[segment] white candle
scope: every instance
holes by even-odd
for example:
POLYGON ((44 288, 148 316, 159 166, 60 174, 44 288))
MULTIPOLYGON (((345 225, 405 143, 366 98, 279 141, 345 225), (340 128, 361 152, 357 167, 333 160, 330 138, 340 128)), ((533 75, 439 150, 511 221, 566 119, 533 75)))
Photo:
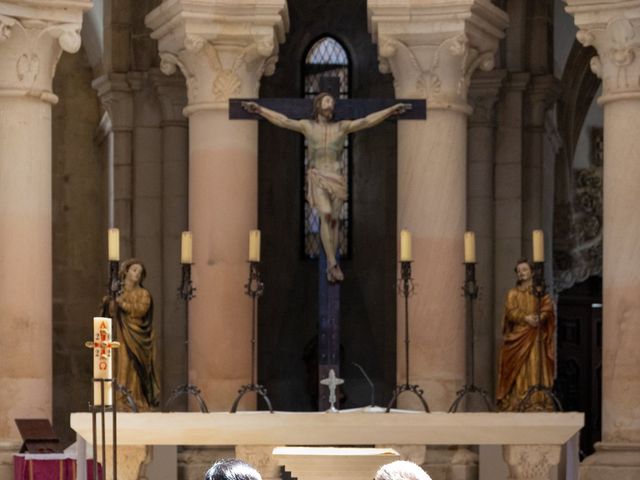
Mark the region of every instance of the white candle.
POLYGON ((181 264, 193 264, 192 257, 192 233, 189 231, 183 231, 181 238, 181 264))
POLYGON ((464 233, 464 263, 476 263, 476 248, 475 233, 472 231, 468 231, 464 233))
POLYGON ((108 261, 120 261, 120 243, 119 228, 110 228, 108 231, 108 261))
POLYGON ((544 262, 544 234, 542 230, 534 230, 532 234, 533 246, 533 262, 536 263, 544 262))
POLYGON ((249 233, 249 262, 260 262, 260 254, 261 234, 260 230, 251 230, 249 233))
MULTIPOLYGON (((96 379, 112 379, 112 369, 113 347, 112 340, 112 319, 104 317, 93 317, 93 350, 94 354, 93 369, 93 377, 96 379)), ((105 405, 109 406, 113 404, 112 391, 112 385, 111 381, 104 381, 104 391, 105 405)), ((101 382, 94 381, 94 390, 93 401, 94 405, 102 405, 101 388, 101 382)))
POLYGON ((401 230, 400 253, 400 258, 401 262, 408 262, 412 261, 412 241, 411 234, 407 229, 401 230))

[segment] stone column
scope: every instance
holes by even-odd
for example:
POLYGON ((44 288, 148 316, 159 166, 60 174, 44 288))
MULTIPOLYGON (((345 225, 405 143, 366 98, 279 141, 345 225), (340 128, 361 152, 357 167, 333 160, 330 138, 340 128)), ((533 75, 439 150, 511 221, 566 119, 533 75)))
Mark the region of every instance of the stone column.
MULTIPOLYGON (((273 72, 279 42, 283 42, 288 20, 285 0, 258 0, 236 4, 215 0, 196 4, 186 0, 166 0, 146 17, 146 24, 153 30, 152 37, 158 40, 163 74, 173 74, 179 66, 187 81, 188 104, 184 112, 189 119, 189 226, 194 236, 194 260, 193 275, 198 294, 189 305, 190 382, 199 386, 211 411, 229 409, 240 385, 250 381, 251 337, 251 303, 243 289, 248 277, 248 231, 257 227, 257 123, 253 121, 229 121, 228 114, 228 98, 258 97, 260 76, 273 72)), ((255 397, 242 401, 241 408, 255 408, 255 397)))
MULTIPOLYGON (((186 328, 186 303, 175 294, 181 279, 180 253, 181 231, 188 229, 188 123, 182 112, 187 102, 185 79, 179 72, 172 76, 166 76, 158 70, 151 70, 150 77, 155 87, 162 111, 161 127, 162 131, 162 239, 163 259, 162 270, 163 274, 162 283, 164 314, 163 318, 165 337, 161 354, 163 369, 162 374, 164 389, 161 393, 164 405, 174 388, 187 383, 186 358, 187 347, 186 328)), ((171 408, 179 410, 186 405, 185 398, 179 398, 171 408)))
MULTIPOLYGON (((526 118, 524 119, 523 152, 522 160, 523 164, 522 173, 523 177, 522 192, 522 214, 523 218, 522 227, 522 253, 532 262, 532 230, 537 229, 542 229, 546 226, 543 216, 545 195, 553 196, 553 191, 545 192, 548 188, 544 181, 543 169, 545 161, 545 153, 544 144, 546 112, 553 106, 560 93, 559 81, 552 74, 532 75, 525 97, 525 106, 526 118)), ((547 244, 551 245, 552 231, 546 231, 547 244)), ((547 262, 548 267, 552 264, 547 262)))
POLYGON ((596 453, 584 461, 581 470, 581 479, 612 479, 625 480, 640 477, 640 409, 637 402, 640 397, 640 376, 637 369, 640 364, 640 268, 640 249, 637 244, 640 233, 640 216, 634 213, 640 202, 640 89, 638 82, 640 71, 640 10, 634 2, 590 1, 568 0, 566 10, 575 17, 575 22, 579 29, 577 38, 584 46, 594 46, 599 54, 591 59, 591 68, 602 81, 602 95, 597 101, 604 108, 603 263, 603 361, 602 442, 596 446, 596 453))
MULTIPOLYGON (((413 232, 413 275, 418 291, 409 301, 411 339, 410 356, 411 382, 423 387, 432 410, 446 410, 454 400, 456 392, 465 383, 465 330, 464 299, 459 293, 464 280, 463 257, 463 235, 466 225, 466 171, 467 117, 471 111, 466 99, 471 74, 478 68, 489 70, 493 68, 495 52, 507 22, 506 14, 486 0, 439 3, 381 0, 368 0, 370 27, 374 40, 378 45, 381 71, 393 73, 397 98, 425 98, 427 102, 427 121, 401 121, 398 126, 398 229, 406 228, 413 232)), ((404 382, 404 305, 398 302, 398 383, 404 382)), ((402 394, 400 407, 420 408, 419 401, 410 394, 402 394)))
MULTIPOLYGON (((467 228, 475 232, 477 256, 476 278, 481 290, 475 305, 475 339, 475 358, 467 361, 474 361, 475 369, 475 384, 488 392, 493 399, 494 381, 493 377, 494 367, 493 361, 494 339, 493 327, 494 323, 493 295, 494 261, 494 167, 496 124, 496 116, 495 105, 501 92, 507 71, 498 70, 490 72, 476 72, 472 77, 469 92, 469 101, 474 110, 469 120, 468 137, 467 206, 467 228)), ((486 410, 486 406, 480 398, 473 398, 471 404, 474 410, 486 410)))
POLYGON ((503 457, 508 466, 509 472, 508 480, 550 480, 552 467, 557 466, 560 461, 562 446, 558 445, 507 445, 503 447, 503 457))
POLYGON ((495 204, 494 241, 494 333, 494 367, 497 371, 499 347, 502 343, 502 333, 501 320, 507 291, 514 286, 516 280, 514 271, 515 263, 522 255, 522 165, 521 161, 523 153, 522 131, 523 127, 523 96, 530 77, 528 73, 510 73, 505 84, 504 93, 497 107, 497 130, 494 175, 494 200, 495 204))
POLYGON ((90 1, 35 0, 24 5, 0 0, 0 206, 0 350, 4 359, 0 364, 2 387, 0 395, 0 439, 19 439, 13 418, 37 417, 52 418, 52 238, 51 105, 58 101, 52 90, 52 81, 57 63, 63 51, 74 53, 79 50, 82 12, 92 6, 90 1))
POLYGON ((133 140, 133 95, 125 73, 111 73, 102 76, 93 81, 92 85, 97 92, 102 104, 107 111, 111 121, 112 130, 110 134, 111 150, 108 169, 109 175, 109 198, 108 203, 110 227, 120 228, 120 251, 121 259, 128 259, 134 254, 133 245, 133 164, 132 160, 133 140))

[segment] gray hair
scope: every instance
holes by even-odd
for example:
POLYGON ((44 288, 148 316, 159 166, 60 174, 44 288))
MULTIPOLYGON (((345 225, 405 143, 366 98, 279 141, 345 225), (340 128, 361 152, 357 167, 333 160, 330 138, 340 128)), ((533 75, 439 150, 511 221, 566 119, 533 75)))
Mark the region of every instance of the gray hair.
POLYGON ((205 474, 204 480, 262 480, 261 475, 252 466, 241 460, 231 458, 233 459, 222 459, 215 462, 205 474))
POLYGON ((399 460, 382 466, 377 472, 375 476, 375 480, 431 480, 431 477, 418 465, 410 461, 399 460))

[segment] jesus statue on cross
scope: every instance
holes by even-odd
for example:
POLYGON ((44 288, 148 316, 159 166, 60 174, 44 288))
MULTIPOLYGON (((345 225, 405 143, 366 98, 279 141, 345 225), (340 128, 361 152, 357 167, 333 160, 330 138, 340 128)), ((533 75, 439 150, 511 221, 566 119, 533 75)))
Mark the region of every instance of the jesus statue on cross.
POLYGON ((251 113, 256 113, 275 125, 298 132, 304 135, 307 141, 309 164, 307 171, 307 202, 318 211, 320 219, 320 237, 327 260, 327 278, 329 282, 341 282, 345 276, 337 263, 336 254, 338 246, 339 216, 342 206, 347 197, 347 184, 339 160, 348 134, 375 126, 392 115, 401 114, 413 107, 409 103, 398 103, 392 106, 372 113, 362 118, 351 120, 333 121, 335 99, 331 94, 324 92, 318 94, 313 100, 313 113, 311 119, 294 120, 282 114, 251 101, 242 101, 242 108, 251 113))

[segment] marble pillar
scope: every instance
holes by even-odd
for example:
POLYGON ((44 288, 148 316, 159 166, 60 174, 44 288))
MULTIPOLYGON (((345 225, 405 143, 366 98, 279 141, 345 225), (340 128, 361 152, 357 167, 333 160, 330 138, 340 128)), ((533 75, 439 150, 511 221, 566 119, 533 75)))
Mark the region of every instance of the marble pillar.
MULTIPOLYGON (((379 52, 381 71, 393 73, 396 98, 425 98, 427 102, 427 120, 400 122, 398 126, 398 229, 407 228, 413 233, 413 275, 417 289, 410 301, 410 383, 422 386, 432 411, 447 410, 465 381, 465 330, 464 299, 459 293, 464 279, 463 258, 463 236, 466 226, 466 177, 467 117, 471 111, 466 99, 471 75, 476 69, 491 70, 494 65, 494 55, 507 24, 506 14, 486 0, 471 1, 463 0, 441 3, 380 0, 368 0, 370 30, 379 52), (450 20, 445 23, 441 22, 444 15, 450 20)), ((404 383, 404 304, 398 303, 398 383, 404 383)), ((412 394, 402 394, 399 406, 419 409, 419 401, 412 394)))
MULTIPOLYGON (((469 92, 469 102, 474 111, 469 119, 468 136, 467 205, 467 229, 476 232, 476 248, 477 254, 476 279, 480 288, 480 294, 474 305, 475 385, 486 390, 492 399, 494 388, 494 365, 493 361, 494 341, 493 327, 494 323, 493 285, 494 271, 494 166, 496 127, 496 112, 495 107, 501 93, 506 75, 504 69, 488 72, 477 71, 472 77, 469 92)), ((480 398, 474 398, 466 405, 473 410, 485 410, 486 406, 480 398)))
MULTIPOLYGON (((228 99, 257 97, 261 75, 272 73, 277 59, 278 44, 283 41, 288 25, 288 14, 285 1, 258 0, 236 4, 215 0, 196 3, 185 0, 167 0, 146 16, 146 22, 158 44, 163 74, 173 74, 178 67, 186 78, 188 102, 184 112, 189 119, 189 228, 193 233, 193 277, 198 294, 189 305, 190 382, 199 386, 211 411, 229 409, 240 386, 250 381, 251 337, 251 301, 243 292, 248 276, 248 231, 257 227, 257 121, 230 121, 228 114, 228 99)), ((255 408, 255 397, 246 396, 241 403, 240 409, 255 408)))
MULTIPOLYGON (((161 108, 162 157, 162 254, 163 329, 165 337, 161 354, 163 368, 162 375, 164 388, 161 394, 164 404, 169 397, 172 389, 187 383, 186 302, 178 297, 176 293, 181 277, 180 252, 181 232, 188 228, 188 123, 182 112, 187 103, 186 88, 183 76, 177 72, 172 76, 167 76, 155 69, 150 72, 151 80, 155 87, 161 108)), ((186 405, 185 398, 178 398, 171 409, 182 410, 186 405)))
POLYGON ((58 60, 64 51, 76 53, 81 45, 80 33, 83 11, 92 7, 91 1, 73 0, 69 1, 42 0, 21 4, 0 0, 0 146, 0 271, 0 350, 3 354, 0 370, 2 389, 0 396, 0 439, 19 439, 13 418, 32 417, 52 418, 52 360, 51 353, 52 317, 52 237, 51 106, 58 101, 52 90, 52 82, 58 60))
POLYGON ((640 202, 640 105, 640 86, 637 81, 640 74, 640 10, 634 2, 591 1, 567 0, 566 10, 575 17, 575 22, 579 29, 577 38, 583 45, 596 47, 597 53, 591 60, 591 69, 602 81, 602 94, 598 101, 604 111, 603 260, 603 361, 602 442, 596 445, 596 452, 581 465, 581 478, 585 480, 633 479, 640 478, 640 376, 637 369, 640 364, 640 271, 640 249, 637 244, 640 233, 640 217, 634 213, 640 202))

